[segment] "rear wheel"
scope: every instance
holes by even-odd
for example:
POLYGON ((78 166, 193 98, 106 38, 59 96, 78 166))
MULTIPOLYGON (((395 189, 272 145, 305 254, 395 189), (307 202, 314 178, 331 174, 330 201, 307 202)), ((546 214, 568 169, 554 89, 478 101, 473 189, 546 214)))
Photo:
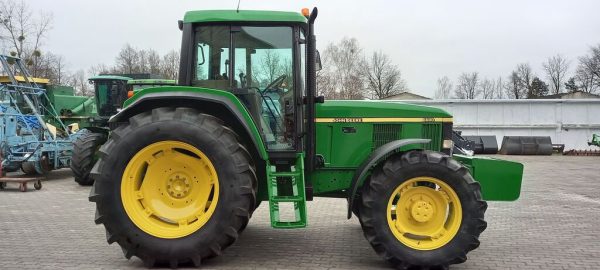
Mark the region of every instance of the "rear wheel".
POLYGON ((466 259, 466 254, 479 246, 478 236, 486 227, 484 216, 487 205, 481 198, 480 186, 473 179, 466 168, 448 156, 436 152, 424 151, 414 151, 401 155, 393 156, 374 169, 369 182, 364 185, 362 191, 362 203, 360 207, 360 218, 365 236, 377 253, 399 269, 411 269, 423 267, 431 269, 445 269, 451 264, 463 263, 466 259))
POLYGON ((48 156, 44 154, 40 156, 38 161, 26 161, 21 163, 21 170, 27 175, 44 175, 48 173, 52 170, 52 166, 49 161, 48 156))
POLYGON ((90 171, 97 160, 97 152, 100 146, 106 142, 107 137, 104 133, 84 132, 73 144, 73 154, 71 160, 70 166, 73 173, 75 182, 81 185, 86 186, 92 185, 94 180, 90 175, 90 171))
POLYGON ((128 123, 114 130, 106 144, 100 148, 100 158, 92 172, 96 180, 89 199, 97 204, 96 222, 105 225, 108 243, 116 242, 122 247, 125 257, 138 256, 146 265, 165 264, 175 267, 182 263, 192 263, 197 266, 205 259, 220 255, 223 250, 234 242, 247 223, 255 204, 256 178, 250 156, 231 129, 225 127, 219 119, 188 108, 160 108, 132 117, 128 123))
POLYGON ((21 169, 24 174, 29 175, 37 175, 38 173, 36 170, 34 162, 27 161, 22 163, 21 164, 21 169))

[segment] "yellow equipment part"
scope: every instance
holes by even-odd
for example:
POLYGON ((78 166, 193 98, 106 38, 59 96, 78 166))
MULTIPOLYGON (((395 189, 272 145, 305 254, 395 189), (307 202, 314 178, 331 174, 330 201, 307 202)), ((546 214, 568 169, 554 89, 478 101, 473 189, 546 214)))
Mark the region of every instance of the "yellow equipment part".
POLYGON ((462 221, 462 208, 457 194, 450 186, 443 181, 432 177, 416 177, 406 181, 396 188, 389 199, 387 209, 387 218, 389 227, 397 239, 405 245, 417 250, 433 250, 442 247, 452 240, 458 232, 462 221))
POLYGON ((129 162, 122 177, 121 188, 121 197, 124 208, 128 216, 135 225, 145 232, 156 237, 169 239, 185 237, 195 232, 204 226, 210 219, 216 208, 219 197, 219 183, 217 174, 213 164, 207 156, 197 148, 189 144, 177 141, 160 141, 147 146, 134 155, 129 162))

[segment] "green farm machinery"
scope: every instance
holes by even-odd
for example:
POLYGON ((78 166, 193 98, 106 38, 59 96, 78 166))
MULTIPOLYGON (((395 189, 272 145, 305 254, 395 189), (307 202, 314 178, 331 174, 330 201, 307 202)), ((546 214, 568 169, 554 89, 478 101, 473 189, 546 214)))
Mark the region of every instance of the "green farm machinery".
POLYGON ((587 143, 589 144, 587 145, 592 146, 592 145, 600 147, 600 135, 596 134, 592 134, 592 138, 590 142, 587 143))
POLYGON ((89 175, 93 165, 97 159, 97 150, 106 141, 108 134, 108 122, 109 118, 120 110, 124 101, 136 91, 145 88, 175 84, 175 80, 149 79, 133 79, 133 77, 147 75, 145 74, 132 74, 130 78, 128 75, 119 76, 117 75, 99 75, 88 79, 94 86, 95 102, 94 107, 97 108, 94 114, 83 116, 80 126, 84 129, 82 133, 74 143, 74 150, 71 164, 70 166, 73 172, 75 181, 81 185, 89 185, 93 184, 93 179, 89 175))
POLYGON ((449 265, 465 262, 467 253, 479 246, 479 237, 486 227, 484 216, 488 201, 514 201, 520 196, 523 166, 519 163, 489 158, 452 155, 453 117, 442 109, 401 103, 358 101, 326 101, 316 94, 316 72, 321 66, 314 29, 317 8, 309 12, 306 8, 302 13, 266 11, 190 11, 179 24, 182 40, 178 85, 148 88, 136 92, 109 121, 111 131, 107 142, 99 149, 98 160, 92 170, 95 180, 89 199, 96 204, 95 223, 104 225, 108 242, 120 244, 126 258, 137 256, 150 267, 156 264, 174 267, 189 263, 198 266, 205 260, 218 256, 239 237, 261 200, 268 203, 271 227, 290 229, 308 227, 306 204, 315 197, 331 197, 346 201, 348 205, 347 217, 357 216, 365 236, 376 252, 395 267, 402 269, 446 269, 449 265), (279 66, 269 66, 267 59, 279 58, 279 66))

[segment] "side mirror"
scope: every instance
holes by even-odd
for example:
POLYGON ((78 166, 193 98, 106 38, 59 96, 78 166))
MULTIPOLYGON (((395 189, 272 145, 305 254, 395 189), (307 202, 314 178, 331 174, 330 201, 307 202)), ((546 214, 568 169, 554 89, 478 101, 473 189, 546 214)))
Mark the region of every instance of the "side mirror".
POLYGON ((201 54, 202 58, 202 61, 197 64, 199 66, 204 64, 205 63, 205 59, 203 47, 201 43, 198 43, 198 53, 201 54))
POLYGON ((320 71, 322 69, 322 65, 319 51, 317 49, 315 59, 316 62, 315 63, 315 69, 316 71, 320 71))

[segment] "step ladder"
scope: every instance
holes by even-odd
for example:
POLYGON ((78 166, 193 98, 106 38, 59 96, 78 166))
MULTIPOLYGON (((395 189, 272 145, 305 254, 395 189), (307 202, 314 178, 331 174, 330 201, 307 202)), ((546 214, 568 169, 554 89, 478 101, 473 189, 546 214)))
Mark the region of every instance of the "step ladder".
POLYGON ((281 228, 285 229, 298 228, 303 228, 307 226, 306 203, 306 198, 304 172, 304 153, 298 153, 295 164, 291 167, 291 171, 277 171, 275 165, 267 164, 267 174, 268 182, 269 204, 271 224, 273 228, 281 228), (295 215, 295 220, 281 221, 280 203, 293 203, 295 215), (279 188, 287 188, 292 194, 279 195, 279 188), (278 185, 278 179, 286 180, 284 186, 278 185))

